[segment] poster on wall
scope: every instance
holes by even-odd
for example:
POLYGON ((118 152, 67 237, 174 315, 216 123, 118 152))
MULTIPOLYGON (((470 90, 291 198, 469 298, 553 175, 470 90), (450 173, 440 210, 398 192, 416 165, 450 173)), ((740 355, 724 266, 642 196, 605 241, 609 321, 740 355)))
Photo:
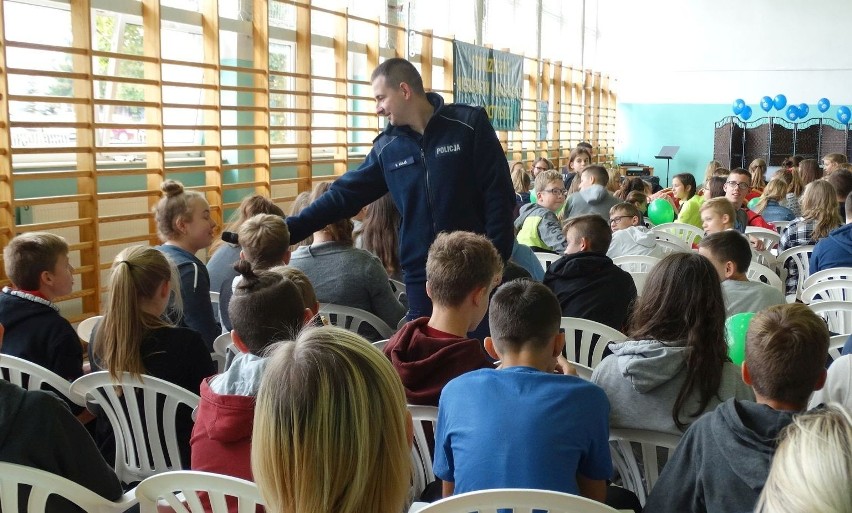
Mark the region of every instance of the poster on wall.
POLYGON ((460 103, 480 106, 485 108, 495 130, 518 130, 520 125, 521 101, 523 86, 523 57, 458 41, 453 41, 454 59, 454 98, 456 103, 460 103))

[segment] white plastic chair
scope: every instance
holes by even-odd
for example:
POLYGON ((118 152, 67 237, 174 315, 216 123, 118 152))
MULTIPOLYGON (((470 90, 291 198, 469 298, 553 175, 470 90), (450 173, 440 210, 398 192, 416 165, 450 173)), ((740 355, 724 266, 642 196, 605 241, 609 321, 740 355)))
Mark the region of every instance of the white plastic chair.
MULTIPOLYGON (((657 247, 661 250, 664 256, 672 253, 681 252, 687 252, 691 250, 688 248, 680 241, 675 241, 667 239, 659 238, 656 241, 657 247)), ((673 240, 675 237, 670 235, 666 236, 673 240)))
POLYGON ((116 502, 109 501, 92 491, 64 477, 34 468, 10 463, 0 462, 0 510, 7 512, 19 512, 19 494, 21 484, 30 488, 26 509, 20 513, 42 513, 46 512, 47 500, 52 496, 63 497, 88 513, 117 513, 122 512, 135 505, 137 501, 133 490, 127 492, 116 502))
POLYGON ((198 405, 200 397, 167 381, 146 375, 139 379, 126 372, 121 374, 118 381, 113 381, 108 372, 102 371, 83 376, 72 383, 70 392, 82 398, 91 397, 100 406, 112 426, 115 438, 115 468, 117 476, 125 483, 132 483, 162 472, 181 469, 183 464, 190 463, 181 461, 176 430, 176 419, 179 406, 184 405, 193 411, 198 405), (158 402, 162 403, 161 414, 158 407, 158 402), (144 405, 144 417, 139 409, 144 405), (159 436, 162 429, 164 440, 159 436))
POLYGON ((357 308, 349 307, 328 303, 321 303, 319 313, 327 316, 328 319, 331 324, 348 330, 357 333, 363 324, 373 327, 379 334, 382 338, 390 338, 394 332, 383 320, 371 313, 357 308))
POLYGON ((210 297, 211 304, 213 307, 214 312, 218 312, 219 308, 220 298, 220 294, 221 293, 212 291, 209 293, 210 297))
POLYGON ((1 354, 0 359, 0 379, 4 379, 27 390, 44 390, 44 385, 48 385, 61 395, 80 406, 85 406, 85 402, 71 392, 71 383, 47 369, 29 361, 11 355, 1 354))
POLYGON ((557 260, 563 255, 546 252, 534 252, 535 256, 539 261, 545 271, 547 271, 549 265, 557 260))
POLYGON ((780 277, 773 270, 766 266, 756 262, 751 262, 748 270, 746 274, 748 279, 751 281, 759 282, 767 284, 779 290, 783 293, 784 291, 784 284, 780 277))
POLYGON ((534 510, 550 513, 616 513, 617 510, 596 501, 575 495, 552 491, 523 489, 491 489, 460 494, 437 501, 419 510, 422 513, 495 513, 499 510, 509 510, 515 513, 528 513, 534 510))
MULTIPOLYGON (((781 234, 784 228, 785 228, 789 225, 791 221, 773 221, 772 223, 775 227, 778 234, 781 234)), ((745 231, 748 231, 748 227, 747 230, 745 231)))
POLYGON ((841 353, 847 339, 848 339, 848 335, 835 335, 830 338, 829 346, 828 351, 828 355, 829 363, 832 363, 836 360, 842 356, 841 353))
POLYGON ((413 469, 413 481, 410 498, 415 499, 420 496, 428 484, 434 481, 435 477, 432 466, 433 462, 433 455, 429 447, 429 442, 424 425, 428 423, 431 427, 433 436, 437 419, 438 409, 432 406, 409 405, 406 406, 412 417, 414 429, 414 442, 412 446, 411 456, 413 469))
POLYGON ((571 362, 579 377, 587 381, 591 381, 591 379, 593 372, 592 368, 582 364, 575 362, 571 362))
POLYGON ((646 273, 650 271, 661 259, 653 256, 643 255, 623 255, 612 259, 613 263, 622 269, 628 272, 641 272, 646 273))
POLYGON ((213 343, 213 352, 211 353, 211 357, 217 365, 218 372, 221 373, 226 369, 226 364, 228 353, 228 348, 232 341, 231 332, 229 331, 218 336, 213 343))
POLYGON ((745 235, 753 237, 761 241, 765 245, 765 250, 770 251, 778 246, 780 239, 780 235, 777 231, 760 227, 748 226, 745 230, 745 235))
POLYGON ((697 244, 704 236, 704 231, 697 227, 689 224, 677 222, 659 224, 652 229, 655 234, 665 233, 673 235, 684 242, 686 248, 690 249, 693 244, 697 244))
POLYGON ((637 292, 637 296, 641 296, 643 292, 647 279, 650 273, 646 272, 629 272, 636 288, 637 292))
POLYGON ((561 326, 565 331, 565 348, 566 358, 594 369, 600 362, 607 344, 612 341, 620 341, 628 338, 624 334, 601 323, 585 319, 573 317, 561 317, 561 326), (576 333, 580 333, 580 345, 578 353, 576 346, 576 333))
POLYGON ((86 343, 90 342, 91 336, 94 328, 97 323, 103 319, 103 315, 97 315, 85 319, 78 324, 76 331, 80 339, 86 343))
POLYGON ((840 335, 847 335, 852 334, 852 302, 836 301, 820 301, 808 305, 809 308, 826 321, 830 332, 840 335))
POLYGON ((389 282, 397 300, 404 304, 407 304, 406 287, 404 283, 397 280, 389 279, 389 282))
POLYGON ((779 263, 777 257, 767 250, 757 250, 753 247, 751 247, 751 251, 752 255, 751 262, 759 264, 772 270, 778 269, 779 263))
POLYGON ((852 280, 852 267, 838 267, 836 268, 824 269, 808 276, 804 281, 802 285, 803 289, 805 289, 817 283, 832 280, 852 280))
POLYGON ((814 245, 804 245, 787 249, 778 255, 777 260, 779 266, 784 267, 788 259, 791 259, 798 271, 798 282, 796 294, 796 298, 800 298, 805 280, 809 277, 809 259, 814 249, 814 245))
POLYGON ((809 286, 804 288, 800 299, 805 303, 811 303, 830 300, 833 301, 852 301, 852 279, 832 279, 830 280, 820 281, 816 282, 809 286))
POLYGON ((643 506, 648 495, 658 479, 662 468, 657 456, 664 456, 667 461, 669 453, 678 445, 681 437, 677 435, 647 430, 621 429, 612 428, 610 432, 611 452, 614 467, 622 478, 622 484, 625 488, 634 492, 643 506))
POLYGON ((198 471, 173 471, 150 477, 142 481, 136 488, 136 496, 139 502, 141 513, 158 513, 158 503, 165 502, 177 513, 229 513, 228 501, 240 513, 255 513, 257 505, 264 506, 263 500, 255 483, 230 476, 198 471), (203 501, 198 493, 206 494, 209 502, 203 501))

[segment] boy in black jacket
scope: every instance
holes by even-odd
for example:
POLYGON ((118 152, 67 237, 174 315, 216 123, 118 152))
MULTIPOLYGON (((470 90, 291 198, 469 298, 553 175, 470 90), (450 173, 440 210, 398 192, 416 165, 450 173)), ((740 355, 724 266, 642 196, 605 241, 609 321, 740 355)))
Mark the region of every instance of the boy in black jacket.
POLYGON ((825 322, 803 304, 786 304, 771 307, 759 313, 753 318, 747 334, 746 357, 742 367, 743 381, 754 389, 756 402, 729 399, 714 411, 703 416, 688 429, 649 496, 644 511, 651 513, 681 512, 723 512, 752 511, 766 480, 780 431, 791 422, 794 415, 804 410, 811 392, 822 388, 826 377, 825 364, 829 335, 825 322))

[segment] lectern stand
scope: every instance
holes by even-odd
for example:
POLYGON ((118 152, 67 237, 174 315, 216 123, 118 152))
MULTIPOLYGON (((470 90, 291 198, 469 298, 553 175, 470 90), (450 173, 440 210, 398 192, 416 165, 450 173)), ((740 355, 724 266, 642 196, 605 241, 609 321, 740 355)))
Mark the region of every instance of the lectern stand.
POLYGON ((667 161, 666 184, 669 186, 671 186, 669 178, 670 164, 671 160, 676 154, 679 150, 679 146, 663 146, 659 152, 655 157, 657 159, 663 159, 667 161))

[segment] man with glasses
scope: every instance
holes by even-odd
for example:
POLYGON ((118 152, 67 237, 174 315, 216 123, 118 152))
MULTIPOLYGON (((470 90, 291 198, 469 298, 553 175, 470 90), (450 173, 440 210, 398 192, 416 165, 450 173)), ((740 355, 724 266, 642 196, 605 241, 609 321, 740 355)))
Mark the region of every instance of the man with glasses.
POLYGON ((725 197, 734 206, 736 213, 735 229, 741 233, 744 233, 747 226, 755 226, 775 230, 774 226, 766 221, 762 216, 748 209, 745 205, 746 197, 751 189, 751 174, 745 169, 739 168, 731 171, 724 185, 725 197))
POLYGON ((564 205, 567 193, 563 183, 561 173, 555 170, 548 170, 540 173, 535 177, 534 188, 536 196, 536 203, 525 204, 521 207, 519 215, 515 222, 515 226, 519 231, 517 237, 518 243, 529 246, 535 251, 540 250, 561 253, 565 250, 566 242, 559 222, 555 214, 564 205))

